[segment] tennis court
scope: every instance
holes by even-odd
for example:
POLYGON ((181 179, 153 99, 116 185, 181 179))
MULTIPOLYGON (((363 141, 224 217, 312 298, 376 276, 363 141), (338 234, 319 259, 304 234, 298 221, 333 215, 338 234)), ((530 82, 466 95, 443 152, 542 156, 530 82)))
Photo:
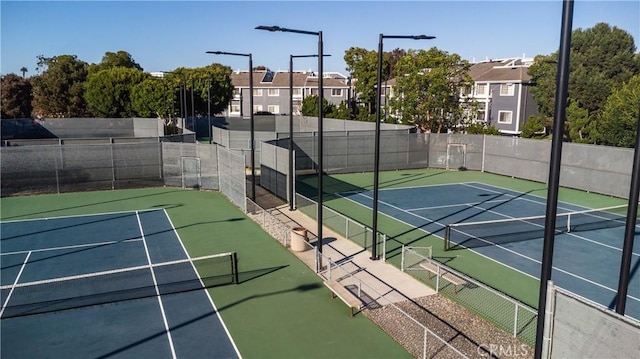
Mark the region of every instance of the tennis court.
POLYGON ((166 358, 177 357, 209 357, 232 358, 240 356, 206 289, 238 281, 232 254, 212 256, 189 260, 186 250, 165 210, 151 210, 58 217, 42 219, 7 221, 1 222, 2 250, 1 256, 2 304, 2 355, 7 358, 32 357, 100 358, 113 356, 166 358))
MULTIPOLYGON (((470 249, 474 252, 533 278, 539 277, 541 262, 546 199, 534 195, 477 182, 383 189, 379 193, 379 212, 416 229, 445 238, 445 232, 449 232, 449 254, 458 257, 466 256, 464 250, 470 249), (479 222, 492 221, 478 226, 453 226, 446 231, 448 225, 464 222, 479 222), (511 219, 523 217, 527 220, 512 221, 511 219)), ((591 212, 588 208, 561 202, 558 208, 559 218, 572 218, 573 223, 559 222, 557 228, 552 279, 560 286, 611 308, 615 304, 624 232, 626 209, 615 208, 604 211, 591 212), (562 214, 580 212, 578 216, 569 217, 562 214)), ((640 250, 636 241, 633 255, 632 270, 627 303, 627 315, 640 320, 640 275, 637 270, 640 265, 640 250)), ((373 193, 367 189, 337 193, 341 197, 371 209, 373 193)))

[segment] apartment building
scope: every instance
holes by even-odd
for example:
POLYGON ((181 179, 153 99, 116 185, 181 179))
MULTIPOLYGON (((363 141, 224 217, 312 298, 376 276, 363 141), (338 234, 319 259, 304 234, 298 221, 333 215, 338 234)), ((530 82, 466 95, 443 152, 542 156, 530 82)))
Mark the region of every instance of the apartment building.
MULTIPOLYGON (((462 89, 461 98, 475 100, 477 104, 477 110, 469 115, 473 122, 482 122, 496 128, 506 135, 519 135, 522 127, 528 117, 538 114, 537 107, 530 90, 534 83, 528 73, 529 66, 533 63, 533 59, 523 57, 494 60, 488 60, 472 64, 470 74, 474 82, 474 87, 462 89)), ((391 79, 382 83, 381 104, 384 113, 388 113, 387 109, 388 100, 394 96, 395 79, 391 79)))
MULTIPOLYGON (((288 71, 274 71, 264 68, 255 68, 253 74, 253 113, 289 114, 290 82, 288 71)), ((250 112, 249 89, 249 71, 234 71, 231 76, 232 84, 234 88, 234 95, 223 115, 230 116, 248 116, 250 112)), ((293 115, 301 115, 302 100, 307 96, 318 94, 318 75, 311 71, 293 71, 293 115)), ((347 77, 337 72, 323 73, 323 96, 330 103, 337 105, 348 99, 348 92, 347 77)))
POLYGON ((478 110, 475 115, 475 121, 484 122, 489 125, 494 126, 504 134, 513 135, 520 134, 523 125, 529 116, 538 115, 537 106, 530 91, 534 83, 528 73, 529 66, 533 63, 533 59, 524 57, 495 60, 489 60, 473 64, 470 70, 470 74, 474 81, 473 89, 467 89, 462 95, 475 100, 478 104, 478 110))

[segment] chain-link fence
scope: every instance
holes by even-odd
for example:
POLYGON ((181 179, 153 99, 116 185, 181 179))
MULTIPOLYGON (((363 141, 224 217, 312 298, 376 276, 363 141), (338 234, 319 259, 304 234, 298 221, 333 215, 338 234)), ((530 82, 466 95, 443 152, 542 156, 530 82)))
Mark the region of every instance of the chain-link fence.
MULTIPOLYGON (((392 337, 401 344, 416 358, 431 358, 435 357, 452 358, 467 358, 467 356, 450 343, 402 308, 396 302, 389 299, 386 293, 382 293, 369 281, 357 275, 359 271, 348 268, 350 265, 349 261, 342 263, 336 263, 324 254, 316 251, 319 263, 323 263, 323 269, 319 274, 326 280, 334 280, 358 298, 362 303, 363 308, 367 308, 375 311, 369 317, 392 337)), ((473 354, 478 354, 478 348, 471 348, 473 354)))
POLYGON ((161 146, 159 142, 151 143, 76 144, 41 146, 2 147, 1 151, 2 195, 9 195, 17 193, 58 193, 88 190, 117 189, 157 186, 163 185, 161 146))
MULTIPOLYGON (((350 240, 357 244, 367 251, 371 252, 374 238, 372 229, 330 208, 323 206, 323 225, 331 229, 345 238, 350 240)), ((296 194, 296 201, 297 209, 313 219, 317 219, 317 202, 310 199, 300 194, 296 194)), ((382 261, 386 260, 386 235, 382 233, 378 232, 377 241, 377 247, 382 255, 382 261)))
POLYGON ((537 311, 497 290, 490 287, 431 258, 431 248, 425 248, 402 246, 401 270, 421 273, 417 276, 428 285, 464 307, 476 313, 506 332, 510 333, 524 343, 531 346, 535 345, 535 339, 537 319, 537 311))

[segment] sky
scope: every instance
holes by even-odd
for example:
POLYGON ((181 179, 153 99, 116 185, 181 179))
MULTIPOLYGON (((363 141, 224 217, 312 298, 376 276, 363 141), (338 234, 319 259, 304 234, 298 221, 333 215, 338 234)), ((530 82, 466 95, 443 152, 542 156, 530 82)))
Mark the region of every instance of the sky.
MULTIPOLYGON (((351 46, 377 51, 379 35, 431 35, 437 38, 432 40, 384 39, 384 50, 437 48, 460 56, 472 62, 510 57, 533 56, 554 53, 559 48, 562 14, 562 0, 518 1, 272 1, 14 1, 0 0, 0 74, 19 73, 22 66, 27 68, 27 76, 36 75, 37 56, 75 55, 88 63, 99 63, 106 52, 127 51, 146 72, 169 71, 179 67, 203 67, 215 62, 229 66, 234 70, 248 70, 247 57, 205 54, 206 50, 252 54, 254 66, 263 65, 273 70, 289 70, 289 55, 318 54, 318 36, 255 30, 255 26, 264 25, 323 33, 323 52, 332 56, 324 58, 324 71, 335 71, 347 74, 344 54, 351 46)), ((572 29, 592 27, 601 21, 622 29, 634 36, 636 47, 640 47, 640 1, 575 0, 572 29)), ((294 70, 317 70, 317 58, 300 58, 294 60, 294 70)))

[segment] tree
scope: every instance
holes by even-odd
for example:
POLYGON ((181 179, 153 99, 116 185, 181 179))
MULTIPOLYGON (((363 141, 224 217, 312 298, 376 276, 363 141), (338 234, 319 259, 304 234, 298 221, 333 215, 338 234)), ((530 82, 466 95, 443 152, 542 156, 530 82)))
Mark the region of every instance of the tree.
POLYGON ((464 127, 465 132, 468 134, 480 134, 497 135, 501 135, 501 132, 494 126, 489 126, 483 122, 474 122, 476 123, 466 124, 464 127))
POLYGON ((602 144, 614 146, 633 148, 635 146, 637 126, 637 122, 640 115, 640 75, 635 75, 619 89, 614 91, 609 97, 604 107, 601 121, 598 128, 602 144))
POLYGON ((188 94, 186 103, 187 113, 190 116, 192 112, 197 116, 204 116, 208 114, 210 105, 211 114, 216 114, 222 112, 227 106, 233 95, 233 87, 231 81, 232 68, 216 63, 205 67, 189 69, 190 68, 178 68, 167 74, 166 79, 172 92, 172 98, 179 102, 183 101, 180 92, 180 86, 186 87, 188 94), (191 105, 191 90, 193 87, 193 109, 191 105))
POLYGON ((106 52, 99 64, 94 64, 90 65, 89 72, 94 73, 98 72, 102 70, 117 67, 123 67, 143 71, 143 68, 139 64, 135 62, 132 56, 128 52, 124 51, 119 51, 115 53, 111 52, 106 52))
POLYGON ((0 80, 0 118, 26 118, 31 116, 32 108, 31 101, 32 103, 31 84, 27 79, 12 73, 1 77, 0 80))
POLYGON ((430 50, 411 50, 396 64, 397 72, 404 75, 396 76, 395 93, 399 95, 390 99, 391 111, 399 113, 403 123, 414 124, 423 132, 434 132, 438 133, 461 124, 464 117, 464 112, 460 96, 462 87, 472 87, 473 81, 469 74, 470 65, 467 60, 462 60, 458 54, 450 54, 432 47, 430 50))
POLYGON ((130 97, 132 109, 137 116, 147 118, 155 117, 167 119, 167 125, 173 105, 172 94, 172 90, 168 87, 167 83, 164 79, 152 77, 147 77, 141 82, 133 86, 130 97))
POLYGON ((38 69, 45 69, 41 75, 31 77, 31 81, 33 88, 33 111, 35 116, 56 117, 82 117, 87 115, 86 104, 84 98, 84 83, 87 78, 87 63, 83 61, 78 60, 75 55, 62 55, 49 58, 40 55, 38 58, 38 69))
MULTIPOLYGON (((302 102, 301 113, 305 116, 317 117, 319 112, 318 103, 320 98, 316 95, 311 95, 304 98, 302 102)), ((325 117, 332 118, 333 114, 335 111, 335 106, 329 103, 326 98, 323 98, 323 116, 325 117)))
POLYGON ((530 116, 525 122, 522 127, 520 136, 524 138, 545 138, 550 131, 551 123, 546 116, 540 114, 536 116, 530 116))
MULTIPOLYGON (((636 48, 633 37, 625 31, 604 23, 598 23, 593 28, 585 29, 577 29, 572 32, 572 45, 571 43, 568 104, 574 104, 572 109, 574 116, 568 116, 567 120, 570 131, 569 140, 579 142, 598 143, 600 139, 596 130, 605 104, 610 94, 640 71, 640 58, 636 53, 636 48)), ((556 79, 558 52, 549 55, 536 57, 534 62, 529 69, 529 73, 537 84, 532 90, 534 98, 538 104, 539 112, 548 118, 552 118, 554 109, 556 79)))
POLYGON ((20 72, 22 73, 22 77, 25 78, 25 75, 27 71, 28 73, 28 69, 25 67, 21 67, 20 72))
POLYGON ((136 114, 132 106, 131 99, 131 93, 134 86, 142 82, 148 75, 137 69, 122 67, 112 67, 91 74, 86 84, 86 91, 85 96, 88 108, 94 116, 119 118, 132 117, 136 114))
MULTIPOLYGON (((344 59, 347 66, 346 70, 349 71, 352 76, 357 79, 354 86, 359 101, 367 105, 368 113, 375 113, 375 109, 377 76, 377 52, 367 50, 363 48, 352 47, 345 52, 344 59)), ((386 68, 383 68, 383 73, 385 73, 386 68)))

